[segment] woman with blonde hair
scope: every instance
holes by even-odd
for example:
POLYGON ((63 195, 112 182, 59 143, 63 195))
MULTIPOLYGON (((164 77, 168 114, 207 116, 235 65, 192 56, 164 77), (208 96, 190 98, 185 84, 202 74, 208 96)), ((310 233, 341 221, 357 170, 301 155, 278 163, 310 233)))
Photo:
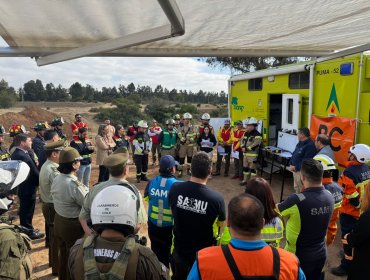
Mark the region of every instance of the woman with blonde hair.
POLYGON ((104 161, 106 157, 107 157, 112 153, 113 149, 116 145, 114 141, 113 142, 109 140, 108 135, 108 126, 105 124, 100 124, 98 129, 98 133, 95 138, 96 146, 97 157, 96 158, 96 164, 99 165, 99 175, 98 182, 107 181, 109 178, 109 174, 108 170, 103 164, 104 161))
POLYGON ((343 241, 345 244, 347 243, 354 248, 353 259, 350 270, 348 276, 348 280, 366 279, 370 279, 370 213, 370 181, 364 188, 361 200, 361 209, 362 213, 360 217, 357 225, 352 232, 345 235, 343 241))

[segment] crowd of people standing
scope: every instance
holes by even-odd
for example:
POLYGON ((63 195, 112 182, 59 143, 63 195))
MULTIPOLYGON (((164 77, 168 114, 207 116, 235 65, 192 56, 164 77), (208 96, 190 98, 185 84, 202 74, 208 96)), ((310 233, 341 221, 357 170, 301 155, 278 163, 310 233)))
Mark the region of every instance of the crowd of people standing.
MULTIPOLYGON (((324 279, 327 250, 336 236, 338 218, 340 222, 344 255, 340 265, 330 271, 337 276, 348 275, 348 279, 366 279, 370 274, 368 266, 370 240, 369 215, 370 147, 364 144, 356 144, 350 148, 347 167, 336 182, 337 166, 326 135, 318 135, 314 142, 307 127, 298 130, 298 143, 290 162, 296 193, 276 205, 269 182, 257 176, 257 159, 262 141, 256 118, 249 118, 245 125, 237 120, 234 127, 228 118, 215 135, 208 113, 203 114, 199 126, 192 124, 192 114, 184 113, 166 121, 162 129, 154 119, 150 127, 146 121, 141 120, 127 128, 119 124, 113 127, 109 120, 99 126, 94 145, 88 135, 88 125, 79 113, 75 115, 75 122, 71 124, 72 139, 68 140, 63 131, 64 118, 53 119, 51 129, 46 122, 38 122, 33 128, 37 135, 33 140, 22 125, 13 125, 9 132, 14 139, 9 152, 3 145, 6 130, 0 125, 0 154, 2 161, 19 160, 29 165, 30 175, 17 188, 20 222, 30 239, 42 239, 45 235, 32 225, 38 186, 45 220, 46 244, 49 249, 49 262, 53 275, 58 275, 59 279, 217 279, 242 279, 246 277, 263 277, 267 279, 324 279), (212 176, 220 176, 224 162, 223 177, 229 177, 231 158, 234 158, 235 173, 232 179, 239 179, 245 188, 243 193, 232 198, 226 210, 224 196, 207 185, 212 176), (148 233, 151 243, 151 250, 136 242, 135 235, 144 224, 148 224, 148 233), (144 198, 135 185, 127 181, 132 160, 136 168, 136 183, 146 182, 144 198), (98 183, 90 188, 92 157, 96 152, 96 163, 99 167, 98 183), (149 157, 151 153, 152 166, 159 166, 159 175, 148 179, 149 157), (217 151, 215 168, 213 172, 214 151, 217 151), (181 181, 186 174, 190 176, 189 180, 181 181), (143 202, 148 201, 148 214, 143 202)), ((11 200, 10 193, 2 194, 1 199, 11 200)), ((0 263, 7 259, 5 253, 0 253, 0 263)))

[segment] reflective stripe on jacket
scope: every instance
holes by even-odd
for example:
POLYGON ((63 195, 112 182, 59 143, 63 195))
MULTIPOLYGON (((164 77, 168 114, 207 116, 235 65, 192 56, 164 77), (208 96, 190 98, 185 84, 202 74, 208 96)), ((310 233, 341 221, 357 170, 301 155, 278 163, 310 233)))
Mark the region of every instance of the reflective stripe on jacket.
POLYGON ((150 151, 152 146, 152 142, 148 134, 141 132, 137 132, 134 137, 133 144, 135 148, 134 154, 137 155, 143 155, 145 150, 146 151, 148 152, 150 151))
MULTIPOLYGON (((284 225, 280 217, 276 217, 269 223, 264 225, 263 229, 261 231, 261 239, 270 245, 274 246, 275 247, 280 247, 280 243, 282 239, 284 236, 284 225)), ((222 235, 220 241, 220 245, 225 245, 229 243, 231 239, 231 237, 230 232, 228 227, 225 227, 222 235)))
POLYGON ((344 194, 342 204, 340 211, 342 213, 350 215, 357 219, 360 217, 361 196, 364 192, 364 188, 370 181, 370 166, 356 162, 350 162, 346 165, 348 166, 344 171, 340 178, 339 177, 338 184, 344 189, 344 194))
POLYGON ((159 227, 168 227, 173 225, 173 221, 172 214, 169 204, 168 198, 168 194, 173 184, 178 181, 176 178, 172 177, 167 178, 162 176, 158 176, 149 182, 146 192, 145 199, 149 201, 148 212, 148 216, 150 221, 155 225, 159 227))
POLYGON ((166 150, 170 150, 170 149, 174 148, 177 142, 177 136, 175 131, 169 132, 168 129, 164 129, 162 132, 163 137, 160 139, 161 143, 161 148, 166 150))

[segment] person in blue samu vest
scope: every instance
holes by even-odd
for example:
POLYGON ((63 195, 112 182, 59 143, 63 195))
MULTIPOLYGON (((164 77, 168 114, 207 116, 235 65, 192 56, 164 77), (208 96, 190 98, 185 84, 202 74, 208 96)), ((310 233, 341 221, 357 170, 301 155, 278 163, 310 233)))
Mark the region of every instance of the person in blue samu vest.
POLYGON ((175 182, 179 182, 174 175, 176 171, 176 166, 180 164, 170 155, 165 155, 160 160, 160 167, 159 169, 160 175, 149 181, 146 187, 144 195, 144 199, 149 202, 148 211, 148 232, 151 243, 151 248, 157 256, 160 262, 169 267, 170 252, 172 243, 172 232, 173 220, 168 198, 168 194, 172 186, 175 182))

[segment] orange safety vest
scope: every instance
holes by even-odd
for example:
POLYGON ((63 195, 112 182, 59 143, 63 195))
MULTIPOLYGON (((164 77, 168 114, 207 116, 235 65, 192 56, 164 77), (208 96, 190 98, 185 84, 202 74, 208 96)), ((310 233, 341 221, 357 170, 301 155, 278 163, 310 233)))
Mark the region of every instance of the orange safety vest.
POLYGON ((224 143, 231 144, 231 139, 232 127, 230 127, 227 129, 226 129, 223 127, 219 132, 218 138, 219 142, 221 139, 224 143))
POLYGON ((86 127, 87 129, 87 123, 81 122, 77 123, 79 122, 75 122, 71 124, 71 128, 73 136, 73 140, 78 140, 79 128, 86 127))
POLYGON ((240 144, 241 146, 241 141, 244 135, 245 131, 244 129, 239 130, 237 129, 233 131, 233 147, 234 151, 241 151, 240 144))
POLYGON ((252 277, 264 277, 263 279, 287 280, 298 279, 299 273, 299 264, 296 256, 282 249, 269 246, 264 246, 263 248, 255 250, 248 250, 238 249, 229 244, 230 245, 208 247, 199 251, 197 255, 197 261, 201 279, 205 280, 212 279, 216 280, 219 279, 221 280, 246 279, 242 277, 251 277, 247 279, 255 279, 252 277))

